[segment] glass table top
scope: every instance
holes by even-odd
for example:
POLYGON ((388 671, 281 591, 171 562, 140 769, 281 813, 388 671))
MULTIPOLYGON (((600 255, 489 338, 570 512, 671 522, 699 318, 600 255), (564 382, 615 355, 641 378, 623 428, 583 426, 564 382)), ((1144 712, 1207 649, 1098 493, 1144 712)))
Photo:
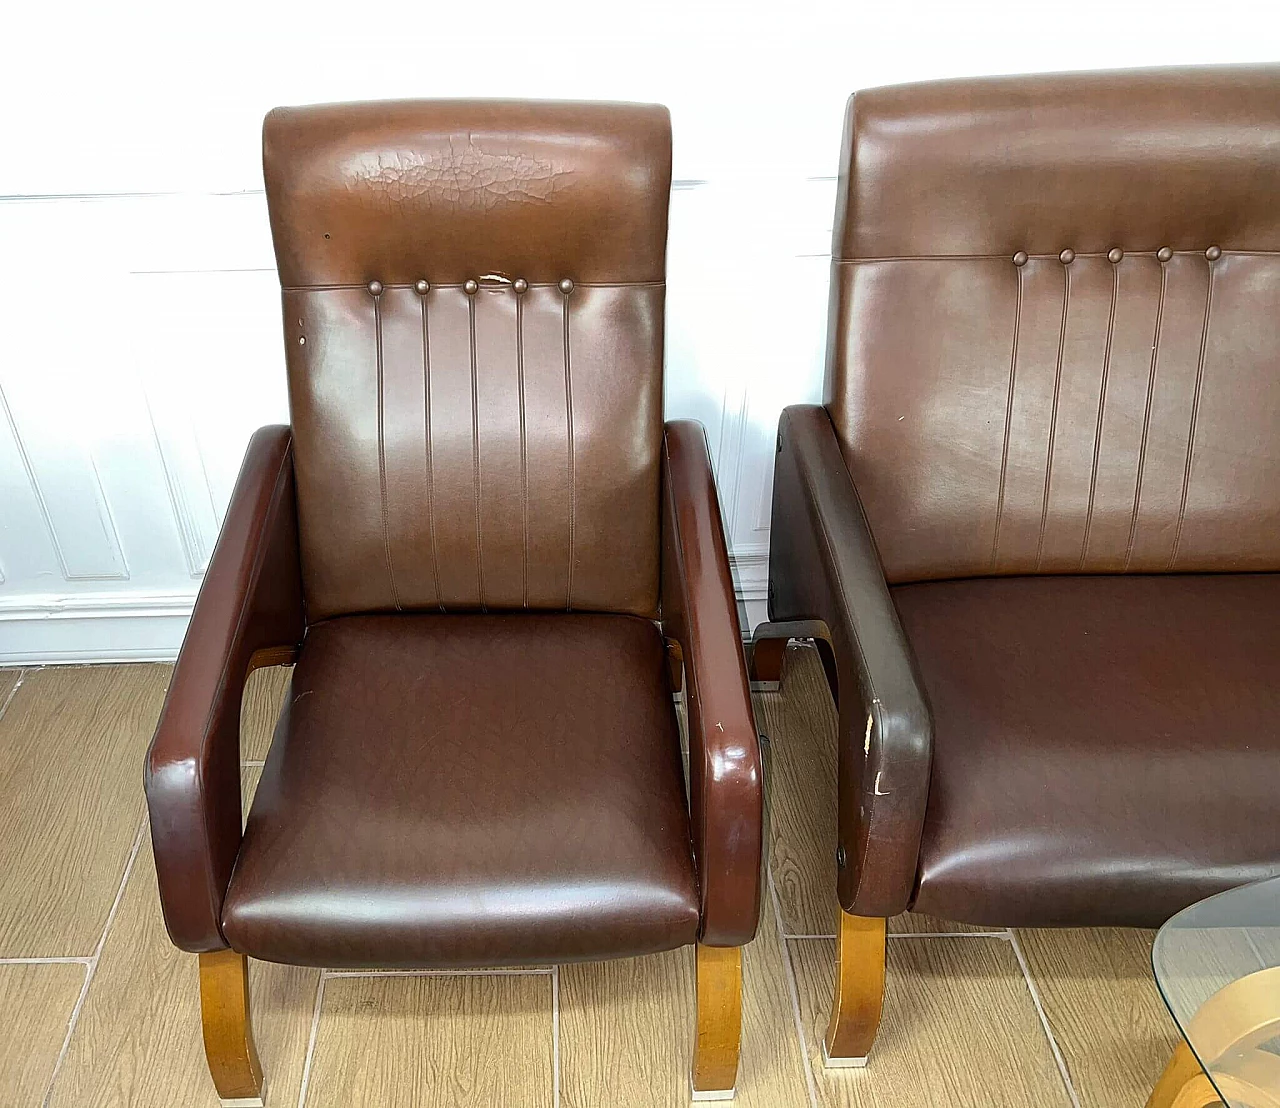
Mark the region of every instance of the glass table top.
POLYGON ((1280 878, 1273 878, 1218 894, 1178 912, 1158 932, 1152 951, 1153 972, 1164 1001, 1223 1102, 1233 1108, 1280 1108, 1280 878))

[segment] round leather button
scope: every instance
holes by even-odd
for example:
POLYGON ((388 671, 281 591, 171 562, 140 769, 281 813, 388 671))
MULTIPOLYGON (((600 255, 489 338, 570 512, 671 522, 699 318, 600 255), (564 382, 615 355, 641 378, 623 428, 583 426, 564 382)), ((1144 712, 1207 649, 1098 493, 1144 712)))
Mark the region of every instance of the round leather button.
POLYGON ((415 282, 414 289, 420 295, 424 295, 428 293, 430 289, 430 285, 428 281, 424 279, 420 279, 415 282))
POLYGON ((1075 252, 1068 248, 1061 251, 1059 258, 1060 262, 1064 264, 1071 264, 1075 258, 1075 252))
POLYGON ((1014 265, 1020 267, 1026 264, 1028 260, 1028 254, 1024 251, 1020 250, 1014 254, 1012 260, 1014 265))
POLYGON ((513 290, 518 294, 522 294, 526 292, 528 288, 528 282, 522 278, 516 278, 512 284, 513 290))
POLYGON ((1107 255, 1108 260, 1114 264, 1118 263, 1123 259, 1124 253, 1122 249, 1115 247, 1110 250, 1107 255))
POLYGON ((1156 256, 1160 262, 1167 262, 1172 258, 1173 254, 1172 249, 1166 246, 1159 249, 1156 256))
POLYGON ((383 291, 383 284, 377 280, 373 280, 368 283, 367 288, 369 293, 376 297, 381 295, 383 291))
POLYGON ((478 282, 474 279, 467 279, 464 283, 463 287, 464 291, 467 295, 475 295, 479 287, 478 282))
POLYGON ((1212 245, 1206 249, 1205 254, 1206 258, 1210 261, 1216 261, 1222 256, 1222 249, 1216 245, 1212 245))
POLYGON ((573 291, 574 287, 574 282, 567 277, 562 279, 558 283, 558 288, 563 294, 567 295, 573 291))

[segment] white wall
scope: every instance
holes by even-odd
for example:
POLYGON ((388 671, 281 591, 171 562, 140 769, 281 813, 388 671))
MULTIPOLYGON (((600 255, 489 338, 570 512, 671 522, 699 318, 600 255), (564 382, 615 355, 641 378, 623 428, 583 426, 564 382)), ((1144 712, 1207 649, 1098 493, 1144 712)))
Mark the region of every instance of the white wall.
POLYGON ((610 3, 280 4, 8 4, 0 26, 0 663, 174 656, 250 430, 286 416, 277 291, 260 177, 258 127, 274 103, 409 96, 518 96, 658 100, 671 106, 675 135, 668 308, 667 412, 702 419, 710 436, 740 586, 754 617, 762 613, 774 429, 782 404, 820 398, 830 230, 843 103, 852 89, 890 82, 984 73, 1280 59, 1280 11, 1275 3, 849 3, 780 4, 610 3))

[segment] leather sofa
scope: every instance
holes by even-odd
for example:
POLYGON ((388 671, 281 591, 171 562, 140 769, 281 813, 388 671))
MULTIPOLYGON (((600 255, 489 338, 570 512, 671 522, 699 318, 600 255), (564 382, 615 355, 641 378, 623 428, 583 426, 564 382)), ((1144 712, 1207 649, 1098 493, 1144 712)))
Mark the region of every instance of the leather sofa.
POLYGON ((742 946, 755 935, 760 899, 762 781, 734 594, 704 434, 699 424, 662 421, 666 231, 671 167, 669 115, 655 106, 444 101, 371 103, 273 110, 264 123, 264 173, 282 294, 291 423, 253 436, 145 764, 146 789, 164 918, 174 944, 199 956, 206 1055, 221 1098, 260 1103, 263 1081, 249 1022, 246 957, 322 967, 440 968, 540 964, 641 955, 696 943, 698 1009, 692 1080, 696 1096, 731 1096, 738 1061, 742 946), (246 674, 257 665, 297 663, 243 835, 240 793, 239 714, 246 674), (688 717, 688 793, 672 693, 683 686, 688 717))
POLYGON ((760 679, 777 679, 787 638, 815 638, 839 702, 838 850, 832 870, 840 909, 836 991, 824 1049, 831 1064, 861 1064, 876 1036, 883 992, 885 919, 908 909, 978 925, 1158 925, 1181 907, 1223 888, 1280 873, 1280 203, 1280 67, 1229 67, 962 80, 859 91, 848 103, 834 233, 825 403, 787 408, 781 417, 773 492, 768 623, 758 630, 753 663, 760 679))

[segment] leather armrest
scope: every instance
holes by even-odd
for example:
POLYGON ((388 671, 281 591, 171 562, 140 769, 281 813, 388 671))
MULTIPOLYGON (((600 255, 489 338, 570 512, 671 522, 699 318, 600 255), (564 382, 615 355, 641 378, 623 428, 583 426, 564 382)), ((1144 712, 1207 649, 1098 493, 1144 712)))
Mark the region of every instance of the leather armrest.
POLYGON ((252 438, 179 655, 146 762, 145 787, 163 912, 170 936, 177 947, 193 952, 217 950, 228 946, 221 931, 222 904, 241 840, 240 707, 247 673, 256 666, 290 661, 306 630, 299 560, 290 428, 274 426, 260 429, 252 438))
POLYGON ((662 621, 665 635, 678 644, 684 665, 689 741, 691 823, 701 902, 700 942, 715 946, 740 946, 754 938, 760 910, 763 803, 759 745, 752 710, 735 594, 703 426, 693 421, 673 421, 666 424, 663 459, 662 621))
POLYGON ((779 621, 820 620, 827 626, 835 659, 839 693, 837 882, 839 900, 847 912, 870 917, 890 917, 908 908, 913 896, 932 760, 932 719, 911 647, 902 629, 864 512, 824 406, 796 405, 782 412, 774 477, 770 564, 770 619, 779 621))

